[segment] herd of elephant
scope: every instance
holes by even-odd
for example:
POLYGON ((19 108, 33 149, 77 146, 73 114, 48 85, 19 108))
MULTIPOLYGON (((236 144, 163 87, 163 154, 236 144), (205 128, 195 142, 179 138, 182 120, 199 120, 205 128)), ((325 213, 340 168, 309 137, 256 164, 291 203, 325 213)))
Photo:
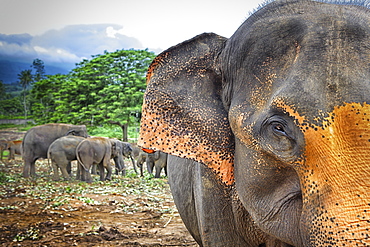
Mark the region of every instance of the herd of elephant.
POLYGON ((46 124, 33 127, 25 134, 23 140, 1 142, 1 159, 3 159, 3 150, 9 150, 8 160, 13 159, 15 154, 22 155, 24 162, 23 177, 36 176, 35 162, 38 158, 47 158, 51 163, 53 170, 53 180, 60 180, 59 171, 60 170, 64 180, 70 180, 72 177, 72 167, 71 162, 77 160, 77 166, 76 179, 88 182, 93 182, 91 174, 96 174, 98 169, 101 181, 112 179, 112 172, 111 159, 113 159, 116 170, 116 174, 126 175, 126 169, 124 161, 125 157, 131 159, 134 170, 138 173, 136 166, 140 168, 140 175, 143 176, 143 163, 146 162, 148 172, 152 174, 155 168, 155 177, 159 178, 163 169, 167 176, 167 154, 160 151, 151 152, 142 150, 135 145, 115 139, 103 137, 95 137, 89 136, 85 125, 57 124, 46 124), (137 161, 135 166, 135 157, 137 161))

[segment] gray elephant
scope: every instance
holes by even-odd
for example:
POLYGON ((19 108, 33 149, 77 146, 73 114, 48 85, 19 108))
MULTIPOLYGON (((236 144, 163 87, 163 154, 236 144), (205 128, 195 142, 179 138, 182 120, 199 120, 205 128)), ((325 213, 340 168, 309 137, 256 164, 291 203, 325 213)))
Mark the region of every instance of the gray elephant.
POLYGON ((112 153, 112 157, 115 163, 116 167, 116 175, 117 175, 121 172, 123 177, 124 176, 126 175, 126 168, 124 162, 124 157, 130 158, 131 161, 133 165, 133 167, 136 173, 137 173, 136 167, 135 166, 135 162, 132 156, 132 152, 133 150, 131 144, 127 142, 123 142, 118 140, 115 140, 115 145, 114 149, 112 153))
POLYGON ((60 137, 68 135, 72 135, 86 137, 88 136, 86 126, 84 125, 77 125, 65 124, 51 123, 53 124, 48 124, 36 126, 28 130, 25 135, 23 139, 22 146, 22 154, 24 162, 23 176, 26 177, 32 176, 36 176, 35 161, 39 158, 47 158, 47 152, 50 144, 54 141, 60 137))
MULTIPOLYGON (((92 178, 90 172, 94 165, 97 165, 98 169, 99 169, 100 181, 111 180, 112 170, 110 160, 114 151, 117 140, 113 140, 108 138, 102 137, 90 137, 80 142, 76 149, 76 156, 79 163, 79 170, 78 174, 82 180, 88 182, 92 182, 92 178), (105 170, 107 170, 107 174, 105 177, 105 170)), ((122 156, 122 152, 116 152, 119 157, 117 160, 123 159, 122 156)), ((121 165, 120 161, 116 164, 121 165)))
POLYGON ((140 133, 139 146, 163 151, 170 154, 168 174, 172 194, 181 216, 189 231, 200 246, 370 246, 370 131, 370 10, 363 6, 369 2, 344 1, 278 0, 269 3, 252 14, 229 39, 210 33, 205 33, 166 50, 155 58, 148 70, 140 133))
POLYGON ((48 160, 50 158, 53 169, 53 178, 55 181, 59 180, 59 169, 61 170, 64 180, 71 180, 71 161, 77 160, 76 153, 76 149, 79 143, 86 138, 78 136, 73 136, 69 135, 69 136, 60 137, 52 143, 49 147, 47 154, 48 160))
POLYGON ((20 155, 22 155, 22 140, 15 140, 13 141, 9 141, 7 144, 7 148, 9 152, 8 160, 15 159, 15 154, 20 155))
POLYGON ((143 175, 143 163, 145 162, 147 167, 148 173, 152 174, 153 172, 154 167, 155 169, 155 178, 160 178, 160 175, 163 168, 167 177, 167 154, 163 152, 159 151, 155 151, 155 152, 149 149, 144 149, 139 152, 139 155, 137 159, 137 165, 140 169, 140 173, 142 177, 143 175))

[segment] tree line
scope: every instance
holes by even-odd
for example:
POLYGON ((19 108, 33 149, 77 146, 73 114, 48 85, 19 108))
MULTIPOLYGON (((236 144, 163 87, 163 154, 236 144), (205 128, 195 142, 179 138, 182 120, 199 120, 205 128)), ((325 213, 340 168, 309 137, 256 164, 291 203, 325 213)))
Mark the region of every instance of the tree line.
POLYGON ((9 116, 17 115, 26 117, 30 114, 37 124, 41 124, 54 122, 76 124, 84 124, 88 126, 119 125, 123 131, 123 139, 127 141, 127 129, 131 123, 140 121, 142 100, 146 87, 145 77, 147 69, 156 54, 147 50, 118 50, 114 52, 103 52, 105 54, 93 55, 91 59, 85 59, 79 63, 67 74, 45 75, 43 62, 39 59, 35 59, 31 65, 32 69, 22 71, 18 76, 18 82, 21 89, 21 93, 11 95, 5 92, 5 85, 0 82, 0 115, 9 116))

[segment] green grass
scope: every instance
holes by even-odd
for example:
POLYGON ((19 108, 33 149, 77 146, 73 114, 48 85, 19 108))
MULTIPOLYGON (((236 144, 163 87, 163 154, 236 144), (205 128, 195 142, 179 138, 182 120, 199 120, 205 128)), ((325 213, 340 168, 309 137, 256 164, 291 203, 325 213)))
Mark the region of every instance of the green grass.
MULTIPOLYGON (((122 140, 123 135, 122 130, 119 126, 105 126, 101 127, 88 127, 88 131, 89 135, 94 136, 99 136, 112 138, 116 138, 122 140)), ((129 142, 136 142, 138 138, 139 135, 138 130, 138 126, 129 126, 128 131, 128 136, 129 142)))

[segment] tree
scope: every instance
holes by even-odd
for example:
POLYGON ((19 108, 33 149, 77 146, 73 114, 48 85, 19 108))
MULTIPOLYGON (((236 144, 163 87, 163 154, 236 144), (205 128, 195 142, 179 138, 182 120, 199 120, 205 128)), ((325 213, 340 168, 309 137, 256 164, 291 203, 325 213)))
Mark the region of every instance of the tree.
POLYGON ((31 91, 32 107, 32 112, 34 117, 38 123, 42 124, 50 122, 61 122, 56 113, 57 101, 60 100, 59 96, 62 85, 67 83, 68 75, 57 74, 55 75, 49 75, 45 76, 45 78, 34 83, 31 91))
POLYGON ((142 101, 146 86, 145 79, 147 69, 151 62, 155 58, 155 54, 146 50, 119 50, 112 53, 105 52, 103 55, 94 56, 90 61, 86 60, 77 65, 77 68, 73 70, 73 77, 77 85, 84 85, 87 92, 76 95, 77 102, 75 105, 81 106, 79 113, 75 117, 78 119, 83 119, 86 123, 91 125, 112 124, 118 125, 122 128, 123 136, 123 140, 127 142, 127 131, 130 123, 137 120, 135 117, 141 110, 142 101))
POLYGON ((32 70, 30 69, 28 70, 23 70, 19 75, 18 73, 19 84, 22 86, 23 90, 23 98, 24 114, 26 120, 27 118, 27 113, 26 96, 26 91, 28 87, 33 81, 32 70))
POLYGON ((37 58, 35 59, 34 59, 32 64, 31 67, 35 70, 35 74, 33 76, 33 80, 35 81, 39 81, 45 78, 45 73, 44 62, 41 60, 37 58))
POLYGON ((140 115, 143 96, 146 88, 146 72, 148 67, 155 56, 155 54, 146 50, 118 50, 112 53, 106 52, 101 55, 93 55, 91 60, 86 59, 76 65, 76 68, 71 71, 68 75, 63 75, 47 76, 43 79, 34 83, 33 88, 31 92, 34 99, 32 110, 37 122, 41 123, 54 122, 62 122, 76 124, 84 124, 92 126, 111 125, 118 125, 122 128, 123 140, 127 141, 127 134, 128 126, 134 122, 140 122, 138 116, 140 115))

